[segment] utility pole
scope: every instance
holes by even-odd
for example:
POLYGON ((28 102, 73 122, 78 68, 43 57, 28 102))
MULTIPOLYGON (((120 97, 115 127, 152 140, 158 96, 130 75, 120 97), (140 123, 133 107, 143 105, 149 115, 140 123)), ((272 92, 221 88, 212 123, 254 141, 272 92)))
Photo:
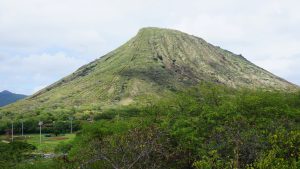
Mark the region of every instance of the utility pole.
POLYGON ((38 124, 40 127, 40 145, 42 141, 42 128, 43 122, 41 121, 40 120, 38 124))
POLYGON ((24 135, 24 131, 23 120, 21 121, 22 127, 22 138, 24 135))
POLYGON ((72 120, 73 122, 73 117, 71 117, 69 118, 70 122, 71 131, 71 135, 73 131, 73 127, 72 120))
POLYGON ((12 126, 11 135, 11 139, 13 143, 14 140, 14 122, 12 120, 12 126))

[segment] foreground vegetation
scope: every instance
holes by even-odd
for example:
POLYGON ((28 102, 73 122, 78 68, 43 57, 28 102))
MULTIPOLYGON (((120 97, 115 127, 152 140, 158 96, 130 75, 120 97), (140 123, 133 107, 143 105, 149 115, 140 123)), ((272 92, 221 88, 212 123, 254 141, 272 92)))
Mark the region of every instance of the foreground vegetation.
MULTIPOLYGON (((300 168, 299 156, 300 152, 300 132, 299 128, 300 114, 300 93, 291 93, 247 90, 238 90, 210 84, 203 84, 197 87, 176 94, 173 98, 148 102, 148 106, 130 106, 93 113, 95 122, 84 124, 72 142, 59 144, 56 148, 57 153, 66 154, 50 160, 34 160, 33 163, 24 162, 13 166, 17 168, 107 168, 118 169, 141 168, 171 168, 220 169, 233 168, 264 169, 268 168, 281 169, 295 169, 300 168)), ((0 158, 2 165, 8 163, 9 159, 5 158, 0 158)))
MULTIPOLYGON (((56 155, 52 153, 54 153, 63 151, 59 149, 61 145, 67 144, 75 138, 75 134, 68 134, 56 136, 52 135, 51 137, 50 134, 42 135, 42 143, 39 142, 40 138, 39 134, 29 134, 31 135, 19 136, 14 136, 14 142, 9 143, 11 138, 6 136, 0 136, 0 168, 13 168, 20 164, 22 166, 32 165, 36 166, 35 165, 38 161, 42 160, 44 166, 48 160, 43 160, 45 154, 49 156, 56 155)), ((38 166, 39 168, 42 166, 38 166)))
MULTIPOLYGON (((56 146, 63 142, 68 142, 74 139, 75 135, 76 134, 65 134, 56 136, 52 134, 43 134, 42 137, 42 142, 40 145, 40 135, 38 134, 28 134, 30 135, 19 136, 15 136, 14 139, 15 141, 20 142, 24 142, 32 145, 36 148, 35 151, 35 152, 40 153, 51 153, 55 151, 56 146)), ((11 141, 11 137, 3 136, 4 135, 0 136, 0 141, 6 142, 7 143, 11 141)))

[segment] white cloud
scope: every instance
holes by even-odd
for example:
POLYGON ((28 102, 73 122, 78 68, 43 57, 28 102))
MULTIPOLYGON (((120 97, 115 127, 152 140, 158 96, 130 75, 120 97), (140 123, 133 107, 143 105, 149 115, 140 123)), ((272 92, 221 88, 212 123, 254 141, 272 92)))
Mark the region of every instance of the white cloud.
POLYGON ((297 55, 296 55, 288 57, 280 57, 275 59, 271 58, 267 58, 258 60, 257 63, 260 66, 272 71, 272 72, 281 77, 285 77, 288 80, 297 84, 300 84, 300 78, 299 74, 300 68, 299 69, 300 58, 300 54, 299 54, 297 55))
POLYGON ((207 41, 237 53, 242 53, 246 58, 270 71, 282 76, 300 85, 298 72, 300 72, 299 52, 300 40, 300 1, 292 0, 267 0, 263 1, 259 0, 244 1, 236 0, 184 0, 175 0, 171 1, 161 0, 112 0, 108 1, 100 0, 28 0, 24 1, 14 0, 0 0, 0 76, 1 80, 0 90, 5 89, 23 91, 30 94, 38 86, 48 84, 57 80, 81 64, 92 60, 119 46, 135 34, 139 28, 147 26, 167 27, 178 29, 203 38, 207 41), (3 85, 2 77, 8 77, 3 84, 12 83, 14 87, 3 85), (65 67, 65 63, 70 62, 71 68, 65 67), (24 79, 26 76, 26 80, 16 81, 12 79, 24 79), (23 84, 15 84, 21 82, 23 84))
POLYGON ((87 62, 83 60, 67 56, 63 53, 48 54, 44 53, 39 55, 21 56, 12 56, 14 57, 6 56, 0 56, 0 67, 1 89, 8 89, 21 93, 30 94, 41 86, 49 85, 55 81, 71 73, 76 70, 76 69, 87 62))
POLYGON ((1 65, 0 70, 1 72, 12 73, 16 73, 23 72, 27 74, 39 73, 37 75, 41 74, 45 75, 56 74, 61 74, 61 72, 65 70, 68 71, 73 70, 75 66, 76 67, 81 65, 85 62, 82 60, 66 56, 64 53, 60 53, 50 54, 45 53, 37 55, 23 56, 5 57, 1 58, 1 65))

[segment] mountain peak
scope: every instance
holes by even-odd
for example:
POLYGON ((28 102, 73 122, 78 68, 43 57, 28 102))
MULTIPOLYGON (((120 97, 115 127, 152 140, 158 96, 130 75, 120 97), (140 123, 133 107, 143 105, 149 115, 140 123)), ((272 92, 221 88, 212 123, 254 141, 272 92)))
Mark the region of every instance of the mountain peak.
POLYGON ((17 101, 26 97, 25 95, 16 94, 11 92, 7 90, 3 90, 5 91, 0 92, 0 107, 4 106, 17 101))
POLYGON ((0 93, 5 94, 11 94, 13 93, 7 90, 4 90, 1 92, 0 93))
POLYGON ((144 27, 140 29, 139 28, 139 32, 181 32, 179 31, 174 29, 166 28, 152 27, 144 27))
POLYGON ((294 90, 299 88, 292 84, 253 64, 241 56, 215 46, 198 37, 175 30, 162 28, 151 27, 147 27, 139 30, 137 35, 122 46, 100 58, 80 68, 75 72, 42 90, 20 103, 13 104, 13 110, 23 110, 51 106, 68 106, 95 105, 105 106, 122 105, 132 104, 136 101, 143 103, 143 99, 162 97, 169 96, 172 92, 188 88, 203 82, 209 82, 222 84, 234 88, 244 88, 274 90, 294 90))
POLYGON ((145 28, 141 28, 138 32, 137 36, 146 35, 146 36, 165 35, 173 35, 177 34, 178 35, 180 34, 184 35, 188 35, 186 33, 173 29, 166 28, 150 27, 143 27, 145 28))

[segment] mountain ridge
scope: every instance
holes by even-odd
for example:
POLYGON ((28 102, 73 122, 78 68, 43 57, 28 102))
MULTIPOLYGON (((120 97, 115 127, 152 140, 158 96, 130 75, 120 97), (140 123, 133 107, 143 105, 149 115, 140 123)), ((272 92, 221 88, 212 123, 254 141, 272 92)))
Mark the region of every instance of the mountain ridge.
POLYGON ((209 43, 201 38, 181 32, 176 30, 151 27, 147 27, 139 30, 136 36, 132 38, 127 42, 116 49, 90 63, 83 66, 70 75, 39 91, 25 100, 9 106, 7 109, 32 109, 50 107, 70 106, 93 105, 105 106, 114 105, 128 105, 149 98, 165 97, 173 92, 187 88, 196 85, 201 82, 210 82, 223 84, 230 87, 237 88, 244 88, 271 90, 285 90, 287 91, 300 89, 297 86, 257 66, 242 56, 220 48, 209 43))
POLYGON ((0 107, 5 106, 9 104, 13 103, 21 99, 23 99, 28 96, 21 94, 16 94, 11 92, 7 90, 2 90, 4 91, 0 92, 0 107))

